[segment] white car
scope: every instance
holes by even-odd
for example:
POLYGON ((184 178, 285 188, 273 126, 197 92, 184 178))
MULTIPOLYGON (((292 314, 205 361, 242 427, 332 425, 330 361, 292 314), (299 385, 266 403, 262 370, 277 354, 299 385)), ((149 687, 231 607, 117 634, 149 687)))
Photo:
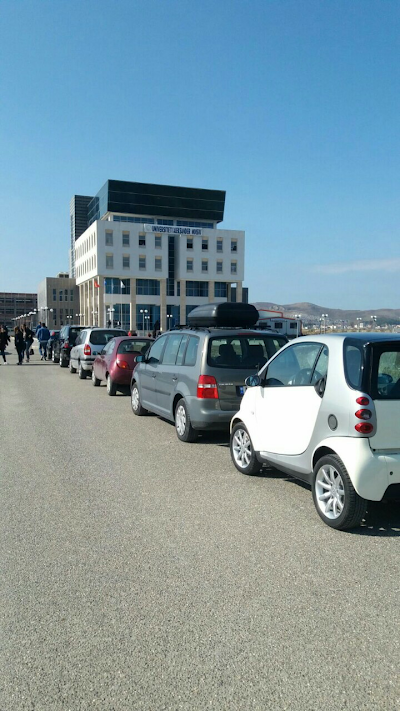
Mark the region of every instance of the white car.
POLYGON ((231 455, 236 468, 244 474, 256 474, 264 462, 310 484, 317 512, 325 523, 336 529, 347 529, 360 525, 367 509, 367 502, 385 499, 400 499, 400 335, 372 333, 348 333, 302 337, 282 348, 256 375, 248 377, 240 409, 231 422, 231 455))

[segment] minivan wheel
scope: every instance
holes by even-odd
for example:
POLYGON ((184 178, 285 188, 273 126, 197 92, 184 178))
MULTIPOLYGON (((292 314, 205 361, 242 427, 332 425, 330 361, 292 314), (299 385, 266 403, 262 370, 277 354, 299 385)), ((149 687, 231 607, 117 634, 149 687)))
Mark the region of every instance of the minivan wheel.
MULTIPOLYGON (((69 369, 70 373, 76 373, 76 369, 77 368, 73 367, 71 359, 70 358, 69 365, 69 369)), ((60 363, 61 365, 61 361, 60 359, 60 363)))
POLYGON ((186 442, 194 442, 197 438, 197 431, 192 427, 188 410, 184 399, 183 398, 178 401, 175 411, 175 426, 177 435, 180 440, 186 442))
POLYGON ((97 387, 100 386, 101 381, 95 376, 94 370, 93 368, 91 377, 92 383, 93 385, 97 387))
POLYGON ((81 363, 79 363, 78 371, 78 375, 79 379, 86 379, 87 375, 87 373, 83 368, 81 363))
POLYGON ((107 392, 109 396, 115 396, 117 391, 117 388, 115 384, 112 380, 109 374, 108 373, 106 381, 107 391, 107 392))
POLYGON ((358 495, 354 488, 348 473, 341 459, 336 455, 328 455, 321 458, 314 466, 312 490, 314 503, 320 517, 328 526, 340 530, 350 529, 360 525, 365 515, 367 508, 367 501, 358 495))
POLYGON ((252 442, 246 427, 242 422, 238 422, 233 427, 230 439, 230 450, 233 463, 240 472, 247 475, 253 475, 259 472, 261 468, 261 465, 258 461, 254 450, 252 442))
POLYGON ((132 388, 131 393, 131 405, 133 413, 138 416, 144 416, 147 412, 142 406, 140 402, 139 390, 137 384, 135 383, 132 388))

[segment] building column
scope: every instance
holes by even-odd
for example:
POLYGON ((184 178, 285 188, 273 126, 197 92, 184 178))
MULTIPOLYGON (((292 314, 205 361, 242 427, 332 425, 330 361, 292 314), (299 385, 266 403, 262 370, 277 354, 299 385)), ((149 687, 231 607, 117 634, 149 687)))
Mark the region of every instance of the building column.
POLYGON ((85 285, 85 325, 90 325, 89 304, 89 281, 86 281, 84 287, 85 285))
POLYGON ((229 282, 227 285, 227 301, 230 302, 231 300, 232 295, 231 292, 231 285, 229 282))
POLYGON ((213 281, 209 281, 208 284, 209 288, 208 289, 209 291, 208 300, 210 303, 214 301, 215 299, 215 282, 213 281))
POLYGON ((186 280, 180 280, 180 324, 186 324, 186 280))
POLYGON ((166 331, 168 327, 167 322, 167 304, 166 283, 167 283, 165 278, 160 280, 160 328, 162 332, 166 331))
POLYGON ((243 294, 242 282, 237 282, 236 287, 236 302, 242 302, 243 294))
POLYGON ((97 276, 97 282, 99 283, 99 287, 97 288, 98 294, 98 303, 97 307, 98 311, 98 325, 101 327, 105 327, 104 314, 104 280, 97 276))
POLYGON ((92 314, 92 318, 93 318, 92 322, 94 326, 96 326, 98 322, 98 318, 96 302, 96 289, 94 285, 94 279, 93 277, 91 281, 92 301, 92 309, 95 313, 92 314))
POLYGON ((131 332, 133 331, 137 331, 136 314, 136 278, 131 278, 130 281, 130 328, 131 332))

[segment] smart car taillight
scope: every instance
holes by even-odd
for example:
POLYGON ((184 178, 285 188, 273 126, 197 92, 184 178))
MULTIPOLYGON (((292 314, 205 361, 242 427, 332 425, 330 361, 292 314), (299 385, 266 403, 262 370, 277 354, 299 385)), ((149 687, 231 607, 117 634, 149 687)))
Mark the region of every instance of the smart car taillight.
POLYGON ((218 391, 217 382, 214 376, 200 375, 198 380, 197 389, 197 397, 200 399, 219 399, 218 391))
POLYGON ((370 434, 373 430, 373 425, 370 423, 366 422, 362 422, 355 425, 355 427, 356 431, 362 434, 370 434))
POLYGON ((356 403, 360 405, 365 406, 369 405, 370 400, 366 397, 362 396, 356 399, 356 403))
POLYGON ((84 347, 84 355, 88 356, 91 355, 91 349, 90 345, 86 344, 84 347))
POLYGON ((123 360, 117 360, 116 362, 117 366, 123 369, 130 369, 129 363, 123 360))
POLYGON ((366 409, 360 409, 355 412, 355 416, 359 419, 363 420, 367 420, 371 419, 372 413, 370 410, 366 409))

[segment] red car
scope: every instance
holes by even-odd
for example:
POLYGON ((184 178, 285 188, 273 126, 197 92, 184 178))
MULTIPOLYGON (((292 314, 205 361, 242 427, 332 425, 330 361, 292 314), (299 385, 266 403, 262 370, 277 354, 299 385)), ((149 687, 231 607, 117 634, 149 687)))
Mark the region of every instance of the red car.
POLYGON ((110 396, 115 395, 118 390, 126 390, 130 384, 133 370, 136 366, 136 357, 146 353, 154 339, 150 338, 131 337, 124 336, 113 338, 108 342, 99 355, 94 360, 92 372, 92 382, 94 386, 100 386, 101 381, 105 380, 107 384, 107 391, 110 396))

